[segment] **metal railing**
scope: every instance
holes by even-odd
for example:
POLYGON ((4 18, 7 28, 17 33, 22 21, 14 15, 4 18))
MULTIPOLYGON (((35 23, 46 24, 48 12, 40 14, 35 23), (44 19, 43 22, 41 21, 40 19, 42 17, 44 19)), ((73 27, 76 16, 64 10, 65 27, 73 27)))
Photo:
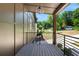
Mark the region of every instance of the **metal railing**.
POLYGON ((57 44, 61 44, 62 46, 62 48, 61 48, 64 53, 64 55, 73 56, 79 56, 79 38, 67 35, 61 34, 62 33, 57 33, 57 44))

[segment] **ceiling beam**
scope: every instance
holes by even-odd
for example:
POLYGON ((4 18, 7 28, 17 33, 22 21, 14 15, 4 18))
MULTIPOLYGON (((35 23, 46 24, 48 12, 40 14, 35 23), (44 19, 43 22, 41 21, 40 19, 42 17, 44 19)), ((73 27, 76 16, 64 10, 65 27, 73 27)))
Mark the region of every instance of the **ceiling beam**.
MULTIPOLYGON (((31 4, 27 3, 29 4, 23 4, 29 6, 33 6, 37 7, 38 6, 46 8, 51 8, 52 9, 56 7, 51 7, 47 6, 35 5, 31 4)), ((41 4, 41 3, 40 2, 40 4, 41 4)))
POLYGON ((55 14, 67 3, 60 3, 56 9, 54 10, 53 14, 55 14))

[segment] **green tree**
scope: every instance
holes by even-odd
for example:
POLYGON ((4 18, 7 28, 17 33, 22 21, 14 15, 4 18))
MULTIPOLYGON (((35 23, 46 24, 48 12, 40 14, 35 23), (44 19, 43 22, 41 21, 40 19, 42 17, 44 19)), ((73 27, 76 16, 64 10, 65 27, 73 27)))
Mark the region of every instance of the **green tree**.
POLYGON ((75 11, 74 9, 73 16, 73 22, 74 26, 79 26, 79 9, 78 7, 75 11))
POLYGON ((73 26, 73 20, 72 22, 73 16, 73 11, 65 11, 61 13, 57 16, 57 30, 65 29, 65 26, 73 26))
POLYGON ((48 15, 48 20, 47 21, 50 25, 52 28, 53 24, 53 16, 52 15, 48 15))
POLYGON ((57 18, 57 23, 56 21, 57 29, 57 30, 61 30, 62 26, 62 19, 61 15, 58 15, 57 18))
POLYGON ((66 26, 72 26, 73 24, 72 20, 73 18, 73 11, 65 11, 62 13, 63 17, 63 18, 65 22, 66 26))
POLYGON ((73 29, 78 30, 79 30, 79 8, 77 8, 77 9, 73 11, 73 25, 74 25, 73 29))
POLYGON ((41 29, 45 30, 43 29, 50 29, 52 27, 53 29, 53 16, 52 15, 48 15, 48 19, 44 21, 41 21, 37 22, 37 28, 41 30, 41 29))

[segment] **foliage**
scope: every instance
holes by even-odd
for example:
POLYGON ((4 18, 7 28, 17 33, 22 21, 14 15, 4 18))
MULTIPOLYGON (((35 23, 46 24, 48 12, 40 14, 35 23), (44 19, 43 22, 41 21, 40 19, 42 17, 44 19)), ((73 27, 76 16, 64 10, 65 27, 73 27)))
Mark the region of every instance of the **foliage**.
POLYGON ((73 13, 72 11, 64 11, 64 12, 58 15, 57 18, 57 30, 64 30, 65 28, 65 26, 73 26, 72 18, 73 16, 72 17, 73 13))
POLYGON ((65 48, 67 47, 63 48, 61 43, 59 43, 57 44, 58 48, 60 48, 64 53, 65 51, 65 55, 70 56, 72 55, 72 51, 71 48, 65 48))
POLYGON ((65 22, 63 18, 62 19, 62 14, 59 14, 57 17, 57 24, 56 22, 57 26, 57 30, 61 30, 65 25, 65 22))
POLYGON ((73 13, 73 25, 75 26, 79 26, 79 8, 77 8, 73 13))
POLYGON ((53 19, 52 15, 48 15, 48 19, 45 21, 41 21, 37 22, 37 26, 38 30, 42 30, 41 31, 45 29, 49 29, 49 28, 53 27, 53 19))
MULTIPOLYGON (((58 15, 57 16, 57 20, 56 24, 57 26, 57 30, 64 30, 66 26, 73 26, 73 29, 78 30, 79 30, 79 8, 78 8, 73 11, 65 11, 58 15)), ((41 30, 42 31, 46 29, 46 30, 51 28, 52 26, 53 28, 53 19, 52 15, 48 15, 48 19, 46 21, 38 22, 37 25, 38 30, 41 30)))
POLYGON ((65 11, 62 13, 62 17, 61 18, 63 19, 66 26, 72 26, 73 25, 72 21, 72 17, 73 13, 72 11, 65 11))
POLYGON ((71 48, 66 48, 65 46, 64 50, 65 49, 64 53, 65 51, 65 55, 70 56, 72 56, 72 52, 71 48))
POLYGON ((65 11, 58 15, 57 24, 57 28, 58 30, 62 29, 66 26, 73 26, 73 27, 75 30, 79 30, 79 8, 75 9, 77 10, 71 11, 65 11), (58 20, 59 20, 59 21, 58 22, 58 20))
POLYGON ((43 27, 41 22, 38 22, 37 25, 37 34, 40 34, 41 33, 42 35, 43 31, 43 27))
POLYGON ((79 32, 79 26, 74 26, 73 28, 74 30, 78 30, 79 32))
POLYGON ((62 48, 62 44, 58 43, 57 45, 61 50, 62 48))
POLYGON ((75 26, 79 26, 79 18, 78 20, 77 18, 73 20, 73 25, 75 26))

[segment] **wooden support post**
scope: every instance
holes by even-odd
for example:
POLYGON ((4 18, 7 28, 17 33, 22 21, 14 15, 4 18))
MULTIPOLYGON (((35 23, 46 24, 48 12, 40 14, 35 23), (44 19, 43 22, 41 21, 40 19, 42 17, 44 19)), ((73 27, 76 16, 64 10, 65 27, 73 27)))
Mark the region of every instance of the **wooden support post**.
POLYGON ((60 3, 56 9, 54 10, 53 15, 53 21, 54 19, 53 24, 53 44, 56 45, 56 16, 57 12, 67 3, 60 3))
POLYGON ((54 13, 53 18, 53 44, 56 45, 56 15, 54 13))

